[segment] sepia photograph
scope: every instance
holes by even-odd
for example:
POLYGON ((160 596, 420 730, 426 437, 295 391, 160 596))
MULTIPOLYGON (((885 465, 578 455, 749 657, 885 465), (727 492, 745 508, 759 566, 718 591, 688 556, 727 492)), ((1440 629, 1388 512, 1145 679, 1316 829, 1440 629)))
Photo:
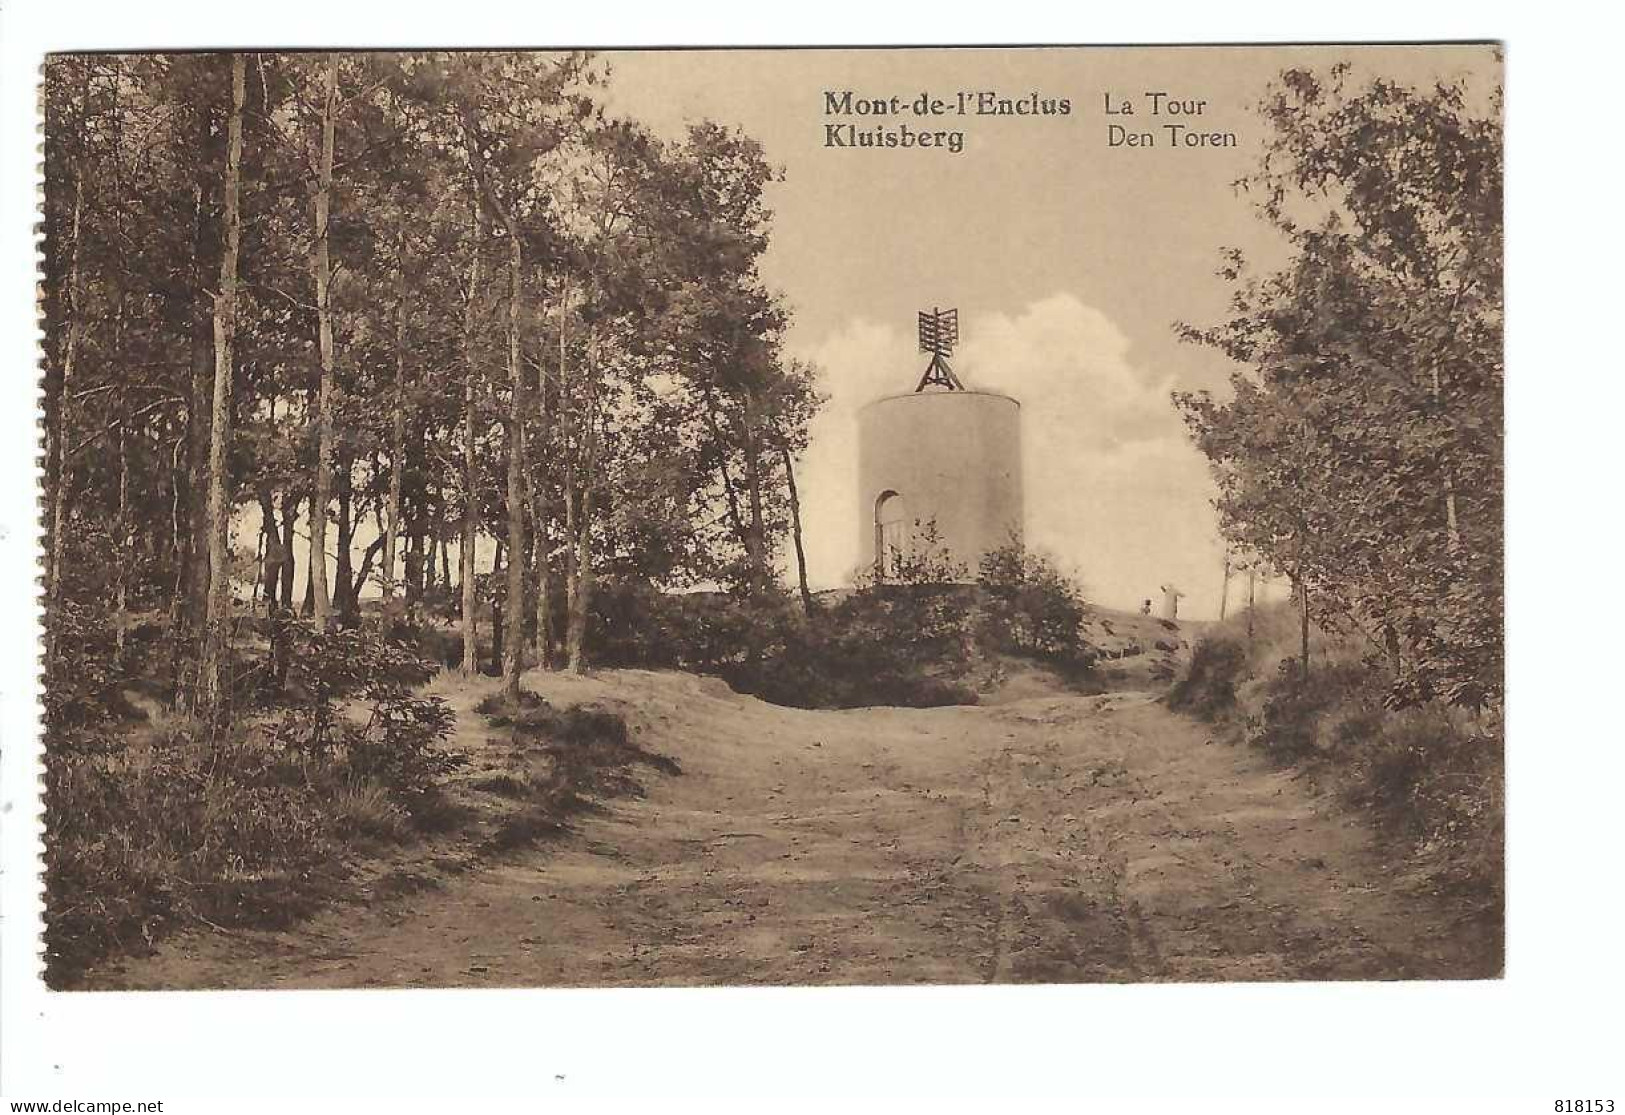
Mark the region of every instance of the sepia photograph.
POLYGON ((54 990, 843 986, 1500 980, 1505 972, 1503 53, 1493 42, 1368 45, 55 53, 44 59, 40 245, 44 980, 54 990))

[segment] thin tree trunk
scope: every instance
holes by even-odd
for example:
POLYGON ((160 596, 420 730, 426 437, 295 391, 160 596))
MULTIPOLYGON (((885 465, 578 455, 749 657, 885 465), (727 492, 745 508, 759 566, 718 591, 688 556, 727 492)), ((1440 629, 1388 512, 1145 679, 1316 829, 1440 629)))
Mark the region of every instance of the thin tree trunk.
POLYGON ((315 234, 313 248, 320 368, 318 448, 310 522, 310 545, 313 593, 313 619, 318 630, 327 627, 331 611, 331 599, 326 567, 326 538, 327 512, 331 496, 333 445, 333 417, 336 391, 330 299, 331 268, 329 226, 334 157, 338 58, 336 53, 328 53, 324 84, 321 157, 314 203, 315 234))
POLYGON ((81 268, 84 194, 82 169, 76 164, 74 186, 74 204, 71 224, 72 246, 67 293, 67 330, 63 345, 61 387, 57 411, 56 460, 50 552, 48 597, 53 601, 60 598, 61 567, 65 541, 65 530, 71 495, 71 476, 69 458, 73 412, 74 373, 80 336, 83 329, 81 268))
MULTIPOLYGON (((129 513, 130 462, 127 441, 127 423, 120 422, 118 441, 119 475, 115 533, 118 549, 115 559, 115 663, 123 664, 128 622, 129 582, 129 568, 134 555, 134 538, 129 513)), ((122 351, 123 314, 121 293, 118 320, 115 330, 115 351, 122 351)), ((118 395, 118 408, 121 415, 128 413, 125 386, 121 379, 118 395)))
POLYGON ((269 615, 276 603, 284 556, 281 552, 281 541, 271 488, 261 485, 258 494, 261 517, 261 533, 264 550, 259 581, 255 593, 255 597, 263 597, 269 615))
POLYGON ((294 548, 296 540, 295 529, 300 497, 297 492, 285 491, 282 498, 281 520, 282 544, 284 561, 280 571, 280 606, 287 611, 292 611, 295 580, 294 548))
POLYGON ((1300 625, 1301 643, 1300 647, 1301 665, 1301 677, 1306 683, 1309 677, 1310 665, 1310 614, 1309 593, 1307 587, 1300 579, 1297 584, 1301 621, 1300 625))
POLYGON ((406 425, 405 380, 406 284, 405 235, 405 213, 403 209, 398 219, 396 251, 396 298, 394 332, 395 375, 388 498, 383 550, 383 597, 386 607, 395 597, 397 549, 400 525, 406 425))
POLYGON ((564 616, 563 648, 567 670, 571 668, 570 655, 570 637, 580 589, 578 560, 578 486, 580 446, 579 424, 582 404, 572 405, 564 393, 569 381, 563 361, 561 348, 560 382, 561 416, 565 423, 564 503, 565 607, 564 616))
MULTIPOLYGON (((539 662, 544 669, 552 669, 554 664, 551 602, 551 572, 548 512, 548 495, 545 479, 538 481, 533 463, 527 459, 528 490, 531 508, 536 590, 535 628, 539 662)), ((561 292, 558 334, 558 373, 562 382, 566 357, 566 334, 570 284, 566 281, 561 292)), ((545 375, 545 369, 539 369, 537 395, 541 437, 546 445, 549 415, 545 375)))
POLYGON ((478 503, 475 488, 476 465, 475 452, 475 419, 477 363, 475 350, 476 304, 480 286, 480 257, 482 224, 478 200, 473 203, 472 245, 464 329, 465 376, 463 426, 463 470, 464 502, 460 551, 463 649, 462 671, 471 675, 478 672, 475 622, 474 550, 478 503))
MULTIPOLYGON (((117 412, 120 417, 117 448, 119 467, 117 504, 114 533, 117 549, 115 556, 115 664, 123 665, 127 638, 130 567, 134 559, 135 532, 130 517, 130 463, 128 439, 128 414, 127 379, 120 375, 117 393, 117 412)), ((123 168, 124 133, 119 105, 119 79, 115 76, 112 99, 115 201, 113 207, 114 239, 121 244, 124 240, 123 206, 125 195, 123 168)), ((114 328, 113 352, 121 357, 124 353, 127 298, 126 276, 120 272, 115 282, 117 292, 114 328)))
POLYGON ((791 516, 792 536, 797 563, 798 585, 805 614, 810 617, 813 613, 813 599, 809 588, 798 491, 791 454, 788 447, 781 447, 781 456, 786 476, 791 516))
POLYGON ((506 656, 503 669, 503 689, 510 697, 517 698, 524 666, 525 564, 523 559, 525 540, 525 396, 520 349, 520 306, 522 287, 522 251, 517 228, 504 211, 510 242, 510 283, 507 331, 510 390, 508 434, 507 507, 507 621, 506 656))
POLYGON ((422 557, 422 581, 420 591, 420 599, 426 597, 431 591, 435 584, 436 563, 439 544, 439 535, 429 532, 422 557))
POLYGON ((536 589, 534 621, 535 643, 539 665, 545 669, 552 669, 552 637, 549 604, 550 589, 549 546, 546 500, 544 486, 537 481, 527 455, 525 464, 526 490, 531 520, 531 558, 536 589))
MULTIPOLYGON (((184 505, 184 547, 178 572, 178 635, 189 642, 200 636, 207 608, 209 574, 207 562, 207 503, 206 480, 210 439, 209 418, 214 360, 213 307, 207 296, 218 274, 218 262, 211 267, 211 255, 219 241, 211 210, 213 184, 207 172, 214 167, 218 141, 212 106, 202 102, 195 117, 200 171, 193 184, 193 211, 191 285, 195 298, 189 338, 190 370, 186 416, 184 466, 179 475, 184 505)), ((185 700, 195 696, 195 684, 180 687, 185 700)))
POLYGON ((360 595, 384 546, 384 539, 381 533, 364 549, 361 563, 356 570, 348 592, 348 598, 353 604, 355 610, 359 611, 360 595))
POLYGON ((1223 573, 1219 614, 1219 621, 1223 622, 1227 616, 1228 590, 1231 574, 1231 563, 1227 553, 1223 561, 1223 573))
POLYGON ((567 635, 567 658, 569 673, 580 674, 586 669, 584 647, 593 583, 590 529, 594 503, 590 481, 584 488, 582 496, 582 510, 576 528, 574 571, 574 591, 570 602, 567 635))
POLYGON ((749 540, 738 498, 737 490, 727 466, 727 443, 718 420, 717 410, 720 405, 713 390, 707 387, 703 412, 712 440, 719 447, 718 469, 723 485, 727 513, 741 547, 749 551, 749 540))
POLYGON ((308 619, 314 615, 314 563, 307 560, 306 577, 300 609, 301 616, 308 619))
MULTIPOLYGON (((135 532, 130 513, 130 461, 128 441, 128 423, 123 417, 129 414, 126 379, 120 377, 117 393, 117 410, 121 417, 118 435, 118 492, 114 534, 117 546, 115 557, 115 663, 123 664, 127 637, 130 569, 135 557, 135 532)), ((114 330, 114 353, 122 353, 124 349, 126 299, 123 278, 118 281, 117 307, 114 330)))
POLYGON ((759 447, 756 435, 753 392, 746 391, 744 405, 744 423, 747 490, 751 520, 747 544, 752 592, 761 592, 767 587, 768 577, 759 447))
POLYGON ((332 604, 332 613, 346 626, 355 619, 355 602, 350 592, 353 569, 353 556, 352 547, 355 530, 353 487, 353 458, 345 451, 338 463, 337 476, 339 481, 336 494, 338 509, 336 520, 337 531, 332 604))
POLYGON ((1256 568, 1249 567, 1248 577, 1247 634, 1249 644, 1253 641, 1255 633, 1256 587, 1256 568))
POLYGON ((505 567, 505 543, 499 536, 496 540, 490 583, 492 588, 491 596, 492 632, 491 673, 503 677, 506 630, 504 619, 503 595, 495 590, 501 582, 501 575, 505 567))
POLYGON ((209 589, 201 667, 202 704, 212 728, 219 728, 228 701, 230 680, 227 674, 227 631, 230 603, 227 561, 230 519, 227 467, 231 436, 230 426, 238 260, 240 241, 239 181, 242 146, 242 120, 245 91, 245 62, 242 53, 232 54, 232 109, 229 117, 224 197, 225 246, 221 260, 220 286, 215 303, 215 359, 209 461, 209 589))
POLYGON ((580 513, 573 524, 571 545, 574 553, 571 568, 573 587, 568 609, 567 650, 568 671, 574 674, 583 673, 585 666, 584 647, 592 587, 591 527, 593 518, 597 463, 597 421, 596 404, 597 350, 596 339, 589 331, 587 365, 583 382, 583 430, 584 456, 581 474, 576 480, 580 487, 580 513))

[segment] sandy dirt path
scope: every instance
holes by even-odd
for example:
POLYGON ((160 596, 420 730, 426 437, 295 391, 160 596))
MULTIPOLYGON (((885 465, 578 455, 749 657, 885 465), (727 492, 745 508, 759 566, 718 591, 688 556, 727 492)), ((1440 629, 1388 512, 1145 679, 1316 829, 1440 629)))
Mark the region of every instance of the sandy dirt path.
POLYGON ((1202 727, 1169 713, 1147 695, 1043 696, 991 707, 814 712, 773 707, 692 676, 628 671, 581 679, 533 674, 526 681, 558 705, 591 700, 625 709, 643 746, 678 759, 683 775, 644 775, 649 794, 576 819, 570 835, 495 859, 417 893, 337 904, 287 932, 188 932, 162 942, 156 955, 111 964, 90 981, 98 987, 600 986, 1342 979, 1490 976, 1437 900, 1403 888, 1356 817, 1244 748, 1209 741, 1202 727))

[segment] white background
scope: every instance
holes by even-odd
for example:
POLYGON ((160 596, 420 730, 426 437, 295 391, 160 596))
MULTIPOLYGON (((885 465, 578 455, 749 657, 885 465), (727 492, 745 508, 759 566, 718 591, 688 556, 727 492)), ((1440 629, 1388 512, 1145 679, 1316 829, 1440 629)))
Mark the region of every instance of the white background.
POLYGON ((165 1111, 372 1109, 355 1101, 183 1103, 184 1096, 357 1097, 397 1110, 449 1110, 437 1097, 523 1094, 529 1108, 596 1094, 1163 1097, 1162 1102, 1103 1103, 1109 1110, 1368 1111, 1374 1097, 1411 1097, 1381 1109, 1552 1111, 1555 1098, 1625 1098, 1620 1049, 1620 833, 1622 661, 1614 635, 1621 552, 1617 537, 1621 394, 1620 41, 1594 5, 1346 3, 1338 5, 1144 2, 1104 9, 1013 4, 882 8, 879 4, 712 5, 611 2, 531 7, 466 0, 441 5, 343 4, 333 0, 83 3, 30 1, 0 11, 0 197, 0 321, 6 377, 0 384, 0 834, 3 838, 3 1095, 12 1100, 166 1099, 165 1111), (38 65, 45 50, 221 46, 605 45, 970 42, 1189 42, 1502 37, 1508 41, 1509 169, 1509 960, 1506 980, 1489 983, 689 991, 373 992, 46 994, 37 979, 36 340, 34 294, 38 65))

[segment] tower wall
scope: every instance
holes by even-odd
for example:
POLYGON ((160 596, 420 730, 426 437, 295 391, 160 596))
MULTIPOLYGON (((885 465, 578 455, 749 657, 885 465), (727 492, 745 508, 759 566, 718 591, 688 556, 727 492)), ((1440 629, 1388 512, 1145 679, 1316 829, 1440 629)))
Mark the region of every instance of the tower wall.
POLYGON ((974 580, 982 555, 1021 535, 1024 525, 1019 402, 1006 396, 978 391, 925 391, 880 399, 859 410, 859 554, 866 569, 877 560, 877 505, 888 492, 900 494, 909 524, 934 521, 944 546, 974 580))

